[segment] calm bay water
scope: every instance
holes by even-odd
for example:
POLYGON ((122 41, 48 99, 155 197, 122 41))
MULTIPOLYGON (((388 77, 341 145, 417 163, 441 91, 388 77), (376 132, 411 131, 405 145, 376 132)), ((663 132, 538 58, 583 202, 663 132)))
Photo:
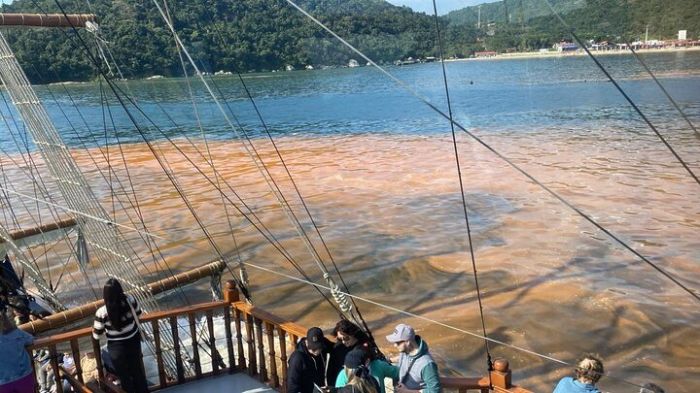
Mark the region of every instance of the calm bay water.
MULTIPOLYGON (((448 122, 374 69, 361 68, 244 75, 245 81, 353 293, 480 335, 480 323, 448 122)), ((670 391, 693 392, 700 388, 700 343, 698 302, 464 134, 457 136, 488 334, 504 342, 570 362, 585 350, 601 353, 612 376, 601 381, 605 391, 638 392, 626 382, 657 381, 670 391)), ((588 58, 563 58, 452 62, 447 64, 454 119, 690 287, 700 287, 700 215, 698 186, 588 58)), ((111 207, 110 187, 94 168, 106 168, 106 158, 94 153, 108 140, 114 176, 126 176, 121 162, 126 162, 150 230, 170 239, 160 245, 176 270, 195 266, 214 257, 183 203, 122 110, 114 104, 104 111, 96 84, 42 87, 38 89, 59 129, 102 200, 111 207), (114 147, 120 141, 124 156, 114 147), (80 148, 89 146, 92 157, 80 148)), ((195 162, 209 175, 213 173, 184 137, 192 138, 204 152, 203 138, 183 80, 155 80, 129 83, 133 96, 158 129, 135 111, 144 135, 154 142, 223 251, 236 256, 220 196, 193 166, 195 162), (166 135, 191 156, 190 163, 165 141, 166 135)), ((320 274, 230 128, 197 82, 193 82, 199 115, 218 174, 236 190, 317 281, 320 274)), ((700 172, 700 141, 632 56, 605 56, 600 59, 696 174, 700 172)), ((418 327, 444 368, 468 375, 485 372, 483 341, 466 334, 360 302, 360 306, 378 338, 389 333, 395 323, 406 320, 418 327)), ((332 326, 334 314, 309 287, 271 273, 249 268, 255 303, 306 325, 332 326)), ((700 123, 700 51, 644 55, 644 59, 694 123, 700 123)), ((237 77, 217 77, 214 81, 236 119, 249 134, 277 180, 285 176, 237 77)), ((545 392, 569 369, 511 348, 491 345, 492 353, 510 358, 520 384, 545 392)), ((263 266, 294 274, 278 254, 245 220, 231 212, 242 257, 263 266)), ((439 63, 388 69, 440 108, 446 108, 439 63)), ((18 150, 13 141, 3 136, 1 146, 12 156, 18 150)), ((279 180, 285 195, 293 195, 290 182, 279 180)), ((127 216, 116 209, 116 217, 126 223, 127 216)))

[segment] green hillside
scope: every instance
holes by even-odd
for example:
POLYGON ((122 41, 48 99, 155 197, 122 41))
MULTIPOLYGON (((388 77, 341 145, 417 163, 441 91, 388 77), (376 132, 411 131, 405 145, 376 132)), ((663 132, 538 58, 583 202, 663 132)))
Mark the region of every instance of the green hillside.
MULTIPOLYGON (((504 0, 506 1, 489 2, 476 6, 468 7, 448 13, 445 17, 452 24, 468 25, 477 26, 479 19, 479 14, 482 27, 486 26, 490 23, 517 23, 526 22, 533 18, 541 16, 548 16, 552 13, 544 0, 504 0)), ((584 7, 587 0, 550 0, 551 4, 557 12, 564 13, 584 7)))
MULTIPOLYGON (((346 65, 349 59, 361 59, 283 0, 171 0, 168 4, 177 31, 189 50, 206 71, 214 72, 220 70, 235 72, 280 70, 289 65, 295 68, 346 65)), ((303 0, 298 3, 375 61, 392 62, 400 59, 438 56, 434 17, 392 5, 382 0, 303 0)), ((468 57, 478 50, 523 51, 545 48, 572 36, 549 11, 543 0, 508 0, 481 5, 481 28, 477 28, 476 7, 455 11, 440 19, 446 57, 468 57)), ((174 42, 152 1, 128 2, 124 0, 92 0, 89 7, 83 0, 65 0, 60 3, 70 13, 95 13, 99 19, 101 33, 121 70, 128 79, 155 75, 176 76, 183 75, 174 42)), ((700 31, 700 0, 549 0, 583 39, 618 41, 640 39, 648 26, 650 38, 674 38, 678 29, 687 29, 690 38, 697 38, 700 31)), ((78 44, 71 30, 13 28, 3 31, 31 81, 37 83, 71 80, 88 80, 96 77, 95 69, 78 44)), ((4 12, 59 12, 54 0, 18 0, 2 7, 4 12)), ((95 38, 86 31, 80 31, 92 50, 96 51, 95 38)))
MULTIPOLYGON (((176 29, 191 52, 210 72, 219 70, 244 72, 281 69, 288 65, 296 67, 347 64, 348 60, 357 56, 346 49, 295 9, 282 0, 204 0, 200 1, 176 0, 168 2, 176 29)), ((434 20, 429 16, 412 12, 409 8, 393 6, 383 0, 308 0, 299 2, 305 8, 374 59, 388 62, 407 57, 422 57, 435 55, 434 20)), ((169 76, 182 74, 173 40, 153 3, 145 0, 136 4, 122 0, 92 0, 92 12, 100 17, 101 35, 107 42, 126 77, 142 77, 157 74, 169 76)), ((6 34, 11 45, 33 82, 49 82, 63 80, 86 80, 94 77, 95 73, 86 56, 82 55, 74 39, 68 39, 74 32, 43 29, 10 29, 6 34)), ((59 12, 53 0, 17 0, 10 5, 3 6, 4 12, 59 12)), ((61 1, 67 12, 82 13, 88 12, 84 0, 61 1)), ((81 30, 81 36, 93 42, 91 35, 81 30)))

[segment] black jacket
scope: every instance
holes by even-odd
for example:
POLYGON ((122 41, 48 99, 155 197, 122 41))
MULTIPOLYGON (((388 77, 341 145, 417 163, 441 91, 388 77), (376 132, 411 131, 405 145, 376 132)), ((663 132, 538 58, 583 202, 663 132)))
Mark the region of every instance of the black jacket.
POLYGON ((336 379, 339 372, 343 370, 345 357, 347 353, 356 348, 361 348, 369 354, 369 343, 365 340, 359 340, 354 346, 350 347, 345 346, 343 343, 339 342, 334 345, 330 353, 327 377, 328 386, 335 386, 336 379))
POLYGON ((325 340, 325 347, 320 356, 314 356, 308 352, 306 344, 306 338, 302 338, 297 345, 295 350, 290 357, 288 363, 287 388, 287 393, 313 393, 314 389, 314 383, 320 387, 325 386, 325 370, 326 368, 325 359, 332 345, 331 341, 325 340))

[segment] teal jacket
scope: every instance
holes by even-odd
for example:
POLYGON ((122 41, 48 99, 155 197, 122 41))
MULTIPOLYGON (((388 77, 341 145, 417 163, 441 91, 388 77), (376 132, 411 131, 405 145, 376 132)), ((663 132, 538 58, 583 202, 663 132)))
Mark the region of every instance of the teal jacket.
POLYGON ((428 344, 419 336, 415 336, 419 348, 417 353, 412 356, 405 353, 400 354, 398 365, 399 373, 399 381, 409 389, 416 390, 421 390, 425 393, 440 393, 442 390, 437 365, 430 355, 428 344))
MULTIPOLYGON (((379 384, 380 389, 380 393, 385 393, 385 384, 384 382, 385 378, 390 378, 396 382, 398 379, 398 368, 382 360, 376 359, 371 361, 369 365, 371 375, 376 379, 379 384)), ((338 374, 335 384, 335 388, 343 388, 347 383, 347 375, 343 368, 338 374)))

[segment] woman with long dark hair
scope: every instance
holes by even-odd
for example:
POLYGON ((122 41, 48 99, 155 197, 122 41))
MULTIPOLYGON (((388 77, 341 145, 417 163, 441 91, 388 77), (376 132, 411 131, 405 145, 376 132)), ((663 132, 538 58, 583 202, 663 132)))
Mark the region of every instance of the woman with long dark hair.
POLYGON ((93 337, 98 340, 101 336, 106 335, 108 351, 120 381, 122 389, 128 393, 147 393, 148 389, 142 358, 141 343, 141 336, 136 319, 141 313, 138 303, 133 297, 125 295, 121 285, 117 279, 110 278, 104 286, 103 293, 105 305, 97 310, 93 327, 93 337))
POLYGON ((360 348, 369 354, 370 350, 369 339, 365 332, 355 324, 345 319, 341 319, 336 325, 331 334, 337 339, 336 343, 331 351, 327 371, 327 386, 334 386, 338 375, 344 366, 344 360, 347 353, 356 348, 360 348))

